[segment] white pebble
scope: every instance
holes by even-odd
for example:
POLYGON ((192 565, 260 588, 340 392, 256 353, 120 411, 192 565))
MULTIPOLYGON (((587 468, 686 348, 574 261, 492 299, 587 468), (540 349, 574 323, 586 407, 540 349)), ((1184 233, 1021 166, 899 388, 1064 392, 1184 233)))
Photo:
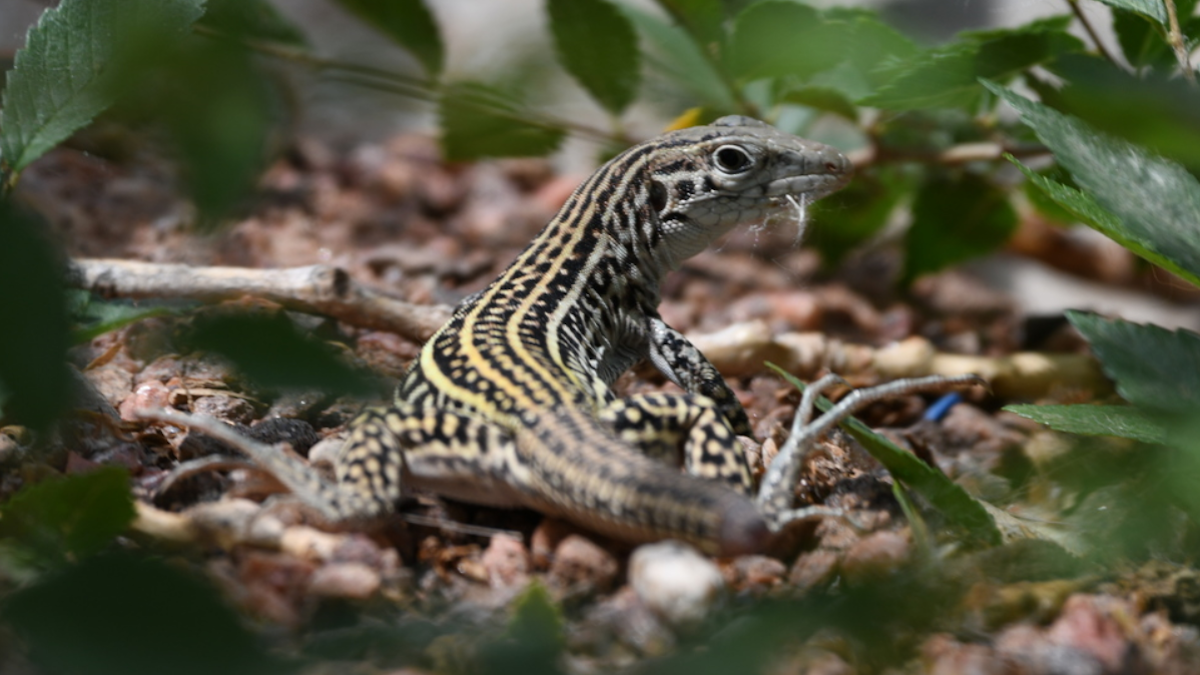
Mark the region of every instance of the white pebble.
POLYGON ((666 541, 639 547, 631 556, 629 567, 629 581, 636 594, 647 607, 674 627, 686 627, 703 621, 721 598, 724 590, 724 582, 719 570, 713 562, 686 544, 676 541, 666 541))

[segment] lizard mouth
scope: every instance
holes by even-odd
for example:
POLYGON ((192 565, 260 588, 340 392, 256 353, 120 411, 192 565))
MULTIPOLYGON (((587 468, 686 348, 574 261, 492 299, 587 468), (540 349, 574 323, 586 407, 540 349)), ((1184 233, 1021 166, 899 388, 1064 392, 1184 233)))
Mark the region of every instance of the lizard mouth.
POLYGON ((844 172, 807 174, 790 176, 772 181, 767 184, 765 192, 767 196, 782 202, 788 196, 798 197, 802 196, 811 202, 838 191, 848 183, 852 176, 852 169, 848 169, 844 172))
POLYGON ((830 147, 822 147, 815 157, 808 155, 796 155, 789 157, 788 175, 769 182, 765 187, 765 196, 779 198, 803 196, 812 201, 828 195, 844 187, 852 178, 854 171, 853 164, 842 154, 830 147))

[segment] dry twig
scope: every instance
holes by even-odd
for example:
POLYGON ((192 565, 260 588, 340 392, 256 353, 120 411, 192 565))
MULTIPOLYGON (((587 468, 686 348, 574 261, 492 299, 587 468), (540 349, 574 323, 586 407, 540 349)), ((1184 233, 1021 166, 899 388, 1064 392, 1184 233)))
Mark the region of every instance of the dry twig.
POLYGON ((80 259, 72 262, 70 278, 73 284, 106 297, 184 299, 211 303, 251 296, 274 302, 286 308, 303 312, 323 314, 356 326, 393 332, 417 342, 424 342, 451 316, 451 308, 441 305, 422 306, 389 297, 356 282, 343 269, 325 265, 269 270, 229 267, 195 267, 178 264, 163 264, 111 259, 80 259))
POLYGON ((937 352, 927 339, 914 337, 878 349, 864 345, 847 344, 819 333, 773 333, 764 321, 737 323, 717 333, 687 336, 720 372, 728 376, 751 375, 762 372, 762 362, 770 361, 802 378, 812 379, 823 372, 833 372, 849 377, 868 375, 876 381, 932 375, 952 376, 973 373, 983 378, 1001 399, 1022 399, 1039 398, 1061 389, 1084 389, 1099 393, 1111 391, 1111 386, 1094 360, 1086 355, 1021 352, 1001 357, 972 356, 937 352))

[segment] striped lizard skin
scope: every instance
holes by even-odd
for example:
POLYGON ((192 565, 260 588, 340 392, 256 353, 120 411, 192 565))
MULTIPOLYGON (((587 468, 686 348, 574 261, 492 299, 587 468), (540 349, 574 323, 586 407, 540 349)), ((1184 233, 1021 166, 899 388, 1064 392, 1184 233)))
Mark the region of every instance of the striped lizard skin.
MULTIPOLYGON (((528 507, 632 543, 674 537, 723 556, 758 551, 790 520, 837 512, 819 507, 791 509, 799 458, 775 461, 757 496, 737 435, 750 435, 749 419, 731 390, 704 356, 657 315, 662 277, 733 227, 781 215, 844 187, 853 172, 850 162, 835 149, 790 135, 748 117, 728 116, 706 126, 674 131, 630 148, 604 165, 574 192, 557 215, 496 281, 464 302, 426 345, 399 384, 392 407, 369 410, 355 420, 336 467, 337 485, 322 481, 312 469, 282 455, 258 458, 302 498, 336 521, 389 514, 408 485, 460 500, 498 507, 528 507), (610 388, 619 375, 644 358, 686 392, 617 398, 610 388)), ((809 426, 815 436, 849 413, 844 410, 809 426)))

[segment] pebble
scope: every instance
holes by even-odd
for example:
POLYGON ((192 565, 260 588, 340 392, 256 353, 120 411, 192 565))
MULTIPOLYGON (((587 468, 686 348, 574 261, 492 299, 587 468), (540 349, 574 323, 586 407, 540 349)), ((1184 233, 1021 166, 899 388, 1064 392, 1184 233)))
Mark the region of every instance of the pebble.
POLYGON ((549 581, 560 588, 576 591, 606 591, 612 588, 619 572, 619 563, 613 555, 582 535, 573 534, 564 538, 556 548, 549 572, 549 581))
POLYGON ((548 570, 553 560, 555 551, 563 539, 579 531, 576 527, 564 521, 548 517, 543 519, 533 532, 530 539, 530 551, 535 568, 539 570, 548 570))
POLYGON ((506 588, 516 586, 522 586, 528 581, 531 564, 529 552, 520 540, 507 535, 497 535, 492 537, 488 547, 482 554, 481 561, 490 586, 494 588, 506 588))
POLYGON ((308 456, 310 463, 314 465, 324 464, 330 466, 334 466, 343 446, 345 445, 346 437, 342 435, 328 437, 319 441, 309 449, 308 456))
POLYGON ((629 566, 629 581, 635 592, 646 606, 674 627, 685 628, 702 622, 721 599, 725 586, 720 570, 714 562, 686 544, 674 540, 640 546, 631 556, 629 566))
POLYGON ((847 551, 841 563, 841 570, 848 582, 868 581, 882 578, 894 572, 906 562, 911 554, 911 546, 907 536, 902 533, 887 531, 879 531, 871 534, 853 543, 847 551))
POLYGON ((365 564, 352 562, 326 564, 318 568, 312 575, 309 582, 309 590, 312 594, 328 597, 363 599, 371 597, 381 586, 381 577, 375 570, 365 564))
POLYGON ((168 388, 160 382, 150 381, 138 385, 134 392, 121 401, 118 407, 122 420, 129 421, 137 420, 136 413, 142 409, 166 407, 169 394, 168 388))
POLYGON ((757 594, 761 594, 781 584, 787 569, 783 563, 771 557, 760 555, 744 555, 736 558, 727 570, 726 582, 732 588, 740 592, 744 591, 757 594))
POLYGON ((236 498, 207 503, 202 503, 187 509, 184 513, 204 539, 223 549, 227 550, 244 541, 252 522, 261 510, 260 505, 250 500, 236 498))
POLYGON ((836 576, 839 557, 834 551, 821 549, 800 556, 793 565, 788 577, 788 583, 800 591, 804 591, 826 586, 832 582, 836 576))

